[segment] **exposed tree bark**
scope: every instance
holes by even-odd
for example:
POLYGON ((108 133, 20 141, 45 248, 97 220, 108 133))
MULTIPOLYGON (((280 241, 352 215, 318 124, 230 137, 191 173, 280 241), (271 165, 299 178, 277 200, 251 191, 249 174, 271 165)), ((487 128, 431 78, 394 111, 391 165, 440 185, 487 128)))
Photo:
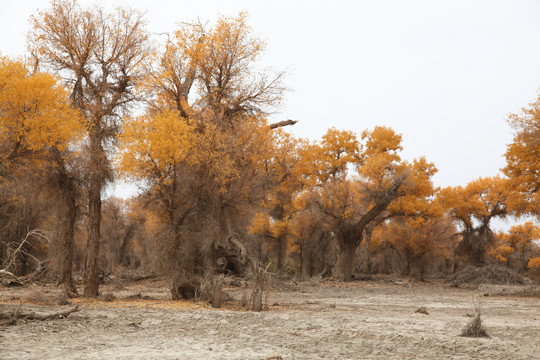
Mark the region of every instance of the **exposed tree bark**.
POLYGON ((338 267, 340 271, 339 275, 339 279, 343 281, 349 281, 353 280, 353 274, 355 254, 356 249, 358 246, 357 241, 344 240, 347 238, 343 237, 339 242, 339 250, 338 267))
POLYGON ((372 233, 375 227, 373 223, 371 223, 365 228, 364 233, 364 250, 365 272, 368 274, 372 273, 371 272, 371 266, 370 261, 371 263, 370 254, 370 246, 372 235, 372 233))
POLYGON ((264 269, 258 265, 254 265, 254 271, 253 288, 251 298, 252 311, 259 312, 263 310, 263 295, 265 279, 264 280, 265 273, 264 269))
POLYGON ((73 253, 75 226, 77 215, 77 204, 76 185, 73 176, 69 173, 64 159, 59 151, 53 150, 53 156, 57 166, 56 183, 57 189, 60 195, 60 206, 59 237, 60 275, 60 283, 64 286, 67 297, 74 297, 79 295, 73 281, 72 275, 73 263, 73 253))
POLYGON ((86 264, 86 275, 84 291, 84 296, 89 297, 94 297, 99 295, 99 277, 98 273, 99 269, 100 228, 101 222, 101 193, 103 186, 103 174, 102 176, 103 167, 101 159, 105 156, 101 143, 101 139, 95 135, 91 139, 91 146, 90 153, 91 159, 90 180, 90 184, 88 192, 88 234, 86 264))
POLYGON ((65 208, 65 213, 60 225, 62 226, 61 235, 60 251, 61 257, 61 271, 60 280, 64 287, 68 296, 73 297, 79 295, 73 281, 72 275, 73 267, 73 240, 74 242, 75 225, 77 214, 77 209, 75 196, 73 192, 73 188, 69 189, 66 189, 62 195, 65 208))

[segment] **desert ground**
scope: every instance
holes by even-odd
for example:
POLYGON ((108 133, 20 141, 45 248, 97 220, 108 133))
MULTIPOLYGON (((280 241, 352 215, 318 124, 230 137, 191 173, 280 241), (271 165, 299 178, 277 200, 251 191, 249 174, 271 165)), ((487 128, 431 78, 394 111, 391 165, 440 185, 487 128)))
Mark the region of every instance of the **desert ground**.
POLYGON ((540 359, 540 299, 537 287, 489 285, 464 288, 454 287, 442 282, 423 283, 404 281, 359 281, 346 284, 313 280, 306 282, 276 282, 266 291, 264 312, 243 311, 239 303, 245 291, 241 282, 225 287, 231 298, 222 309, 214 309, 204 302, 171 301, 166 282, 158 279, 148 279, 143 281, 102 285, 103 296, 99 299, 72 299, 71 304, 57 305, 62 290, 54 286, 34 285, 12 288, 0 288, 0 312, 14 309, 22 302, 22 308, 40 312, 52 312, 78 305, 80 310, 64 318, 47 320, 19 320, 13 325, 0 327, 0 359, 7 359, 522 359, 540 359), (463 328, 471 319, 474 312, 473 301, 480 302, 482 320, 490 338, 470 338, 460 336, 463 328), (424 305, 428 314, 414 312, 424 305))

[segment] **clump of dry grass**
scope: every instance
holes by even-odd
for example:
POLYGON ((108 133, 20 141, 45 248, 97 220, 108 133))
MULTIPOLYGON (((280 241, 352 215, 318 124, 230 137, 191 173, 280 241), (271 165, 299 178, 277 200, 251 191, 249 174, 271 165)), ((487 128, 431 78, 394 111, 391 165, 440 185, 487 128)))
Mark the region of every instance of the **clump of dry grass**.
POLYGON ((479 301, 475 302, 473 299, 473 303, 475 312, 473 318, 467 325, 463 328, 461 336, 468 337, 489 337, 482 323, 481 316, 481 305, 479 301))
POLYGON ((491 265, 493 266, 477 267, 470 266, 456 273, 449 277, 448 280, 449 281, 456 285, 461 284, 473 284, 477 285, 482 284, 497 284, 501 285, 506 284, 526 284, 526 279, 512 270, 506 267, 491 265))

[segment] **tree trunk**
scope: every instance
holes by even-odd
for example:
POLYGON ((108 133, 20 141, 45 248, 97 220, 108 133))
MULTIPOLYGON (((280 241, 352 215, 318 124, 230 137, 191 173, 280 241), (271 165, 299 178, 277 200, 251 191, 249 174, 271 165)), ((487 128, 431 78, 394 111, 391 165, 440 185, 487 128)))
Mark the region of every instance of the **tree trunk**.
POLYGON ((338 278, 342 281, 349 281, 353 280, 354 261, 355 257, 355 252, 357 247, 354 241, 351 241, 346 238, 339 242, 339 271, 338 278))
POLYGON ((300 241, 299 248, 299 260, 300 264, 299 265, 301 276, 304 277, 306 276, 304 267, 305 263, 304 256, 304 252, 303 247, 301 242, 300 241))
POLYGON ((60 239, 59 253, 60 259, 60 281, 63 285, 67 296, 72 297, 78 296, 77 290, 73 282, 72 274, 73 268, 73 251, 75 228, 75 224, 77 216, 77 211, 76 186, 74 178, 68 172, 65 161, 59 151, 55 150, 53 155, 57 164, 58 171, 56 184, 59 188, 62 208, 60 212, 61 216, 59 233, 60 239))
POLYGON ((90 152, 91 158, 91 163, 88 200, 88 235, 86 263, 86 275, 84 292, 84 296, 89 297, 94 297, 99 295, 99 258, 100 236, 101 210, 101 193, 103 182, 104 161, 101 159, 106 156, 101 145, 101 141, 95 134, 91 134, 91 148, 90 152))
POLYGON ((258 264, 254 265, 253 284, 253 288, 251 298, 252 311, 259 312, 263 310, 263 304, 264 278, 264 269, 258 264))
POLYGON ((74 297, 79 295, 73 281, 72 275, 73 267, 73 248, 74 232, 77 213, 76 200, 72 191, 69 188, 64 190, 63 197, 64 197, 65 213, 61 226, 62 225, 60 250, 61 258, 61 269, 60 280, 64 287, 68 297, 74 297))
POLYGON ((280 236, 276 239, 277 243, 277 272, 279 273, 283 273, 285 266, 287 250, 287 245, 285 236, 280 236))
POLYGON ((127 264, 125 257, 126 250, 128 245, 132 238, 135 232, 135 226, 134 224, 130 224, 127 228, 120 247, 118 253, 117 261, 119 265, 124 266, 128 265, 127 264))
POLYGON ((370 244, 372 235, 373 227, 368 225, 365 229, 364 242, 364 257, 365 265, 364 269, 366 274, 370 274, 371 272, 370 255, 370 244))

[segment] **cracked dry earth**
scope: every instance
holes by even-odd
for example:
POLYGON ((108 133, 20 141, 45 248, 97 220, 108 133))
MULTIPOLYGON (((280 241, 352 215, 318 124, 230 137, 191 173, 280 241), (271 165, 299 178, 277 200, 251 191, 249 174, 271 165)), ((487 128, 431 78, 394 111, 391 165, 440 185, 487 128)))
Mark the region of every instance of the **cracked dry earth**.
MULTIPOLYGON (((498 359, 540 359, 540 298, 511 296, 516 287, 484 286, 475 290, 449 287, 438 284, 357 282, 345 285, 337 283, 302 283, 276 287, 267 292, 265 312, 257 313, 244 311, 229 303, 225 309, 217 310, 202 304, 169 300, 165 283, 153 280, 120 286, 101 287, 104 293, 113 293, 118 300, 108 302, 83 299, 73 299, 82 309, 63 319, 43 321, 18 321, 16 325, 0 328, 0 359, 498 359), (466 317, 473 312, 472 299, 481 299, 482 318, 490 338, 466 338, 459 335, 471 317, 466 317), (420 306, 425 306, 429 314, 414 313, 420 306), (128 299, 136 293, 152 299, 128 299)), ((38 311, 60 310, 61 306, 38 305, 59 296, 60 290, 53 287, 30 286, 22 289, 0 288, 0 309, 15 308, 21 298, 25 307, 38 311)), ((242 288, 227 288, 235 300, 241 300, 242 288)))

